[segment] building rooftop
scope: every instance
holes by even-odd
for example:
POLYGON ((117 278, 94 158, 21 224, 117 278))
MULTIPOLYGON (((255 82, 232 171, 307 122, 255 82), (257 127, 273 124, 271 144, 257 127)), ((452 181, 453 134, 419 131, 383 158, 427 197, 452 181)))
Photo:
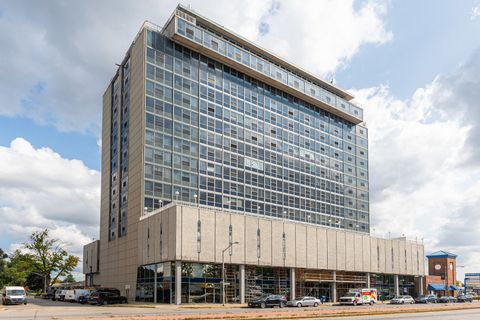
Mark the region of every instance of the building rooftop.
POLYGON ((363 109, 349 100, 354 99, 351 94, 335 85, 322 79, 266 50, 220 25, 197 13, 191 9, 180 4, 162 29, 163 33, 173 41, 209 57, 276 88, 291 94, 311 104, 356 124, 363 122, 363 109))
POLYGON ((456 258, 457 256, 458 255, 445 251, 441 250, 430 254, 425 257, 429 258, 456 258))

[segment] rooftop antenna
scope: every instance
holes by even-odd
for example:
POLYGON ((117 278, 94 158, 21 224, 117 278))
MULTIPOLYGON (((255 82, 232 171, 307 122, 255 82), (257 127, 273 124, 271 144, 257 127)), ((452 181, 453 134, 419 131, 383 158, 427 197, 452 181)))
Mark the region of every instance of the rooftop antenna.
POLYGON ((332 74, 332 77, 330 81, 331 84, 334 84, 335 80, 335 74, 332 74))

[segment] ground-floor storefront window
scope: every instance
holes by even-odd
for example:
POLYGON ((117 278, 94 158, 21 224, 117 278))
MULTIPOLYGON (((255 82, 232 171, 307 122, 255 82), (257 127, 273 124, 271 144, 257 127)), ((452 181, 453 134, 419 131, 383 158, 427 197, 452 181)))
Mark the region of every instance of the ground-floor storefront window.
POLYGON ((387 300, 391 299, 395 296, 394 275, 378 274, 372 274, 370 279, 371 283, 371 288, 373 288, 377 289, 378 295, 379 300, 387 300))
POLYGON ((290 280, 289 269, 285 268, 259 267, 251 266, 246 266, 245 271, 245 279, 246 285, 245 300, 248 301, 256 299, 267 294, 275 294, 289 296, 290 280))
MULTIPOLYGON (((182 280, 181 287, 181 303, 222 303, 222 269, 220 264, 206 264, 182 262, 181 267, 182 280)), ((160 263, 147 265, 138 267, 137 274, 136 301, 151 302, 155 302, 155 289, 156 291, 156 303, 175 303, 175 263, 171 262, 160 263)), ((239 276, 239 270, 237 265, 225 265, 225 280, 226 284, 225 289, 226 302, 231 303, 240 303, 239 276)))
POLYGON ((337 299, 353 289, 366 288, 366 276, 364 273, 344 272, 337 272, 335 278, 332 271, 324 270, 312 270, 296 269, 296 297, 307 296, 312 296, 320 299, 323 301, 333 301, 332 292, 332 287, 334 282, 336 281, 337 299))
POLYGON ((413 276, 399 276, 399 293, 402 295, 409 295, 413 297, 417 296, 417 292, 415 284, 415 277, 413 276))
POLYGON ((172 277, 172 263, 168 262, 164 263, 160 263, 147 265, 138 267, 137 274, 136 301, 150 302, 154 302, 155 296, 155 289, 156 291, 156 301, 159 303, 172 303, 174 298, 174 277, 172 277), (156 275, 156 281, 154 280, 156 275))

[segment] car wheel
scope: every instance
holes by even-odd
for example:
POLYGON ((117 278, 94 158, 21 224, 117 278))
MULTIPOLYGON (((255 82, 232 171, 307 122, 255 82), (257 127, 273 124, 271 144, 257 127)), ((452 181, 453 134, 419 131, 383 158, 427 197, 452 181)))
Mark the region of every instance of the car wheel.
POLYGON ((300 307, 298 308, 302 307, 302 304, 301 303, 297 303, 297 307, 300 307))
POLYGON ((353 306, 357 306, 357 302, 355 300, 353 303, 353 306))
POLYGON ((368 303, 372 306, 374 304, 373 300, 368 303))
POLYGON ((285 303, 281 302, 280 301, 279 308, 284 308, 284 304, 285 303))
POLYGON ((313 306, 315 307, 319 307, 317 306, 319 305, 316 301, 313 306))
POLYGON ((264 309, 266 307, 265 303, 261 303, 260 306, 260 308, 264 309))
POLYGON ((402 300, 401 304, 404 304, 406 302, 402 300))

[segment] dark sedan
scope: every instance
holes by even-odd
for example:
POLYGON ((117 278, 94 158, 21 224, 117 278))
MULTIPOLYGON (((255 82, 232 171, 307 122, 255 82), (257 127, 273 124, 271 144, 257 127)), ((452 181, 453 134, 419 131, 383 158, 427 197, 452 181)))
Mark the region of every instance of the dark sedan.
POLYGON ((127 303, 127 301, 126 297, 118 295, 118 294, 110 292, 92 292, 88 300, 89 304, 95 305, 118 304, 127 303))
POLYGON ((420 296, 415 299, 415 303, 426 303, 424 304, 431 303, 437 303, 437 299, 438 299, 436 295, 422 295, 424 296, 420 296))
POLYGON ((281 308, 285 307, 287 303, 287 299, 284 296, 280 295, 266 295, 256 300, 253 300, 248 303, 248 306, 252 308, 258 307, 263 308, 269 307, 273 307, 277 306, 281 308))
POLYGON ((81 304, 85 304, 89 302, 90 294, 86 294, 86 295, 79 296, 78 301, 81 304))
POLYGON ((473 302, 473 297, 470 295, 460 294, 457 298, 457 302, 473 302))

